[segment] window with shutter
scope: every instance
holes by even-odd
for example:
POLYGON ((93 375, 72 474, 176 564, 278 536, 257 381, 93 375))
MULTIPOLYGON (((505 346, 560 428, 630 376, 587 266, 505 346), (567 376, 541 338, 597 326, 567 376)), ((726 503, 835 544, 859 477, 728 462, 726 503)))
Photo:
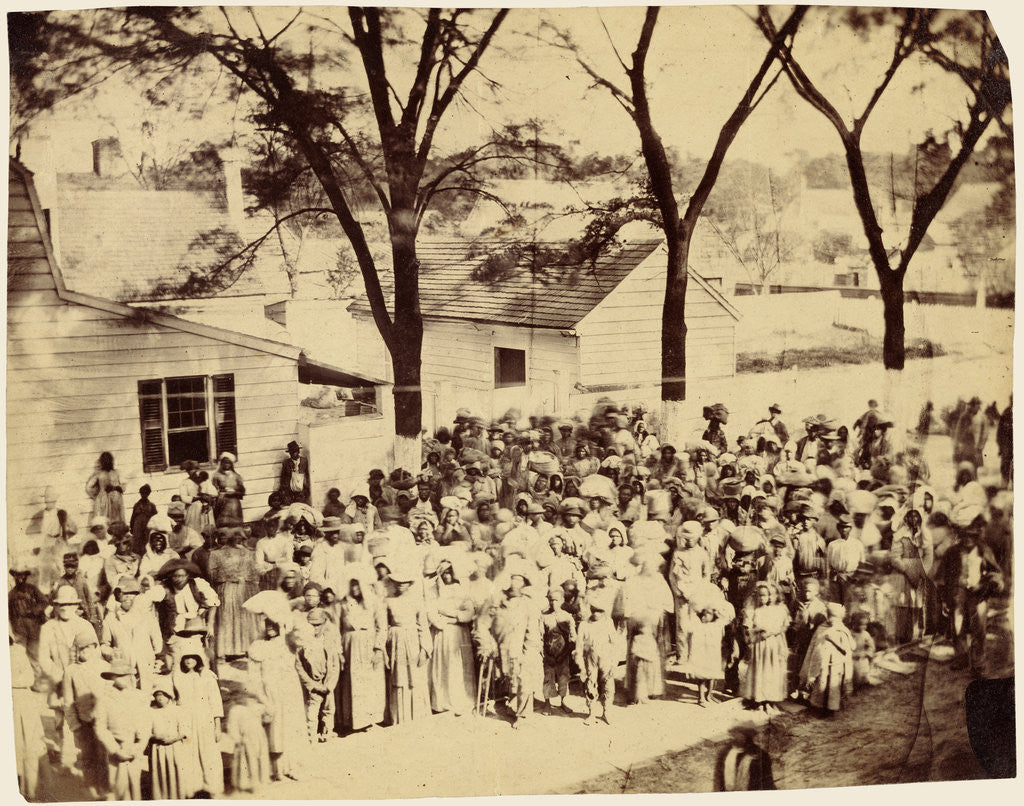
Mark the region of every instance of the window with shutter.
POLYGON ((217 452, 218 456, 224 452, 229 452, 237 456, 238 452, 237 447, 236 418, 233 374, 225 374, 212 376, 214 399, 215 428, 217 452))
POLYGON ((143 471, 148 473, 153 472, 161 472, 167 468, 166 454, 164 444, 162 380, 146 380, 138 382, 143 462, 143 471))

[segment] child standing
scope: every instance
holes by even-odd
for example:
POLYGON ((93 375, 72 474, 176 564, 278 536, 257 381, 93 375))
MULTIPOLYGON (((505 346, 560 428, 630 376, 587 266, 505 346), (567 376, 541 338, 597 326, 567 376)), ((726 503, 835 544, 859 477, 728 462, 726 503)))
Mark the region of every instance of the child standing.
POLYGON ((307 613, 307 619, 314 633, 304 639, 297 654, 296 668, 304 691, 306 704, 307 730, 311 741, 326 742, 334 724, 334 712, 335 692, 340 676, 341 649, 338 628, 330 622, 325 611, 318 606, 307 613))
POLYGON ((755 606, 747 611, 744 624, 748 656, 747 672, 741 678, 741 695, 749 704, 757 706, 769 714, 774 704, 787 698, 787 673, 788 649, 785 636, 790 619, 787 608, 778 602, 774 588, 769 583, 759 582, 755 590, 755 606))
POLYGON ((186 716, 173 699, 173 688, 169 674, 159 676, 154 686, 151 714, 152 733, 149 748, 149 766, 153 800, 192 798, 198 788, 198 754, 193 744, 184 744, 189 732, 186 716))
POLYGON ((551 698, 557 695, 560 699, 560 709, 567 714, 572 714, 565 700, 568 694, 570 671, 570 660, 576 644, 577 634, 575 619, 563 608, 565 597, 562 587, 552 587, 547 594, 548 607, 542 615, 544 634, 543 641, 544 661, 544 682, 545 712, 551 711, 551 698))
POLYGON ((602 718, 607 725, 611 723, 609 711, 613 704, 615 689, 614 675, 618 662, 618 635, 609 613, 610 604, 603 596, 599 595, 588 600, 590 615, 588 620, 581 623, 578 632, 575 655, 580 671, 580 678, 586 687, 588 714, 584 723, 589 726, 596 722, 595 703, 600 700, 602 708, 602 718))
POLYGON ((234 744, 231 768, 231 781, 234 792, 257 793, 270 782, 271 770, 268 737, 264 723, 268 714, 255 695, 240 686, 232 694, 233 698, 226 717, 226 733, 234 744))
POLYGON ((854 642, 853 657, 853 679, 854 689, 866 685, 873 685, 870 674, 870 670, 876 650, 874 639, 868 631, 869 617, 867 613, 860 612, 854 615, 852 629, 854 642))
POLYGON ((708 707, 712 683, 725 677, 725 666, 723 654, 723 640, 726 627, 735 619, 735 612, 733 607, 721 593, 715 601, 703 602, 698 613, 698 618, 692 626, 690 641, 690 673, 697 683, 698 705, 708 707))
POLYGON ((810 704, 829 715, 840 710, 843 696, 853 692, 853 664, 854 638, 843 622, 845 606, 831 601, 828 605, 828 621, 817 628, 801 672, 801 688, 807 692, 810 704))

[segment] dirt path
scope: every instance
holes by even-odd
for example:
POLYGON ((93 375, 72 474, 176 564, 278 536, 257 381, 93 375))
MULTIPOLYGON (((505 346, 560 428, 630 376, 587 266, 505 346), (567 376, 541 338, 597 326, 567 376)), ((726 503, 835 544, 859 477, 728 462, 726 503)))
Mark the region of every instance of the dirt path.
MULTIPOLYGON (((883 685, 856 693, 845 710, 825 719, 806 709, 784 713, 757 731, 758 741, 772 756, 775 785, 781 789, 884 784, 944 780, 967 780, 987 777, 971 751, 964 716, 964 692, 971 678, 965 673, 951 670, 948 664, 926 661, 911 675, 893 675, 883 685)), ((693 747, 661 756, 642 766, 593 779, 566 792, 585 793, 614 792, 628 793, 715 792, 715 767, 730 741, 705 741, 693 747)))

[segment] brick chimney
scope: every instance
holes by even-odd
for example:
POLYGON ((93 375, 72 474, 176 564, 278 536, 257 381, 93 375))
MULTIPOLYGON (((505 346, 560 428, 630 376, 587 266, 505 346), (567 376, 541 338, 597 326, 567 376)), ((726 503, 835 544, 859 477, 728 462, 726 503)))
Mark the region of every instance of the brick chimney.
POLYGON ((125 173, 124 159, 118 137, 109 137, 92 141, 93 159, 93 170, 97 177, 105 177, 119 176, 125 173))
POLYGON ((241 170, 243 159, 243 153, 240 149, 229 147, 220 150, 218 154, 221 160, 224 177, 227 214, 232 225, 237 229, 241 230, 245 218, 241 176, 241 170))

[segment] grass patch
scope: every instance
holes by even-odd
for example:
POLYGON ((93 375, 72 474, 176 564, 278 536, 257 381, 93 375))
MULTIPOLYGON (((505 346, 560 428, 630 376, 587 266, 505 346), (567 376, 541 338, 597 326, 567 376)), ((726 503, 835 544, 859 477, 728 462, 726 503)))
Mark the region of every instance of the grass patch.
MULTIPOLYGON (((882 346, 879 340, 865 340, 860 343, 841 347, 830 346, 790 349, 778 353, 758 352, 742 352, 737 355, 737 373, 762 373, 793 369, 806 369, 833 366, 837 364, 866 364, 882 362, 882 346)), ((914 339, 905 343, 905 359, 935 358, 946 355, 947 351, 940 345, 925 339, 914 339)))

